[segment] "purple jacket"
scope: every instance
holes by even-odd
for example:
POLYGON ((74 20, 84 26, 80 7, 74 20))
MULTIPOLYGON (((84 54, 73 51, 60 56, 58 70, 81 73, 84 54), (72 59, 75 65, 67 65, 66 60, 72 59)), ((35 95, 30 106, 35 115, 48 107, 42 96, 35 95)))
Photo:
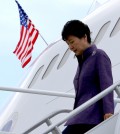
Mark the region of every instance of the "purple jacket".
MULTIPOLYGON (((111 67, 111 62, 109 58, 106 53, 102 50, 97 48, 95 45, 91 45, 91 47, 87 48, 84 52, 82 56, 77 56, 78 62, 78 68, 74 79, 74 83, 76 96, 75 98, 74 109, 90 99, 108 87, 113 84, 113 81, 111 67)), ((71 119, 67 121, 66 125, 79 124, 98 124, 102 121, 103 121, 104 114, 109 113, 114 113, 114 107, 113 96, 113 92, 112 92, 99 101, 94 104, 88 108, 71 119)))

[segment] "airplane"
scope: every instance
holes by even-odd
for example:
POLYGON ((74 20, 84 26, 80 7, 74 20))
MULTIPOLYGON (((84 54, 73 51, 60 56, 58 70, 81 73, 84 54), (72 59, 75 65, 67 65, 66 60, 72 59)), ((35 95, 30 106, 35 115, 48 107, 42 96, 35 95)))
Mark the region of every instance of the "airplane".
POLYGON ((60 134, 64 128, 64 124, 66 120, 75 114, 79 112, 92 103, 97 100, 100 96, 107 94, 111 90, 115 89, 115 115, 109 119, 103 122, 85 134, 118 134, 120 131, 120 114, 119 116, 120 101, 119 97, 120 97, 119 89, 120 79, 120 61, 119 57, 120 53, 120 48, 119 44, 120 40, 119 35, 120 37, 120 7, 119 0, 113 0, 115 1, 110 1, 104 4, 91 13, 81 20, 85 23, 90 27, 91 31, 92 43, 96 45, 107 53, 111 60, 112 64, 112 68, 114 84, 110 87, 106 89, 106 92, 102 93, 92 100, 91 100, 78 109, 74 111, 73 109, 72 111, 74 99, 74 91, 73 80, 77 65, 77 61, 73 53, 69 49, 65 42, 61 39, 53 43, 46 48, 37 58, 29 68, 29 69, 19 88, 12 88, 2 87, 2 90, 11 91, 16 92, 14 96, 5 110, 1 116, 0 121, 0 134, 46 134, 51 132, 53 134, 60 134))

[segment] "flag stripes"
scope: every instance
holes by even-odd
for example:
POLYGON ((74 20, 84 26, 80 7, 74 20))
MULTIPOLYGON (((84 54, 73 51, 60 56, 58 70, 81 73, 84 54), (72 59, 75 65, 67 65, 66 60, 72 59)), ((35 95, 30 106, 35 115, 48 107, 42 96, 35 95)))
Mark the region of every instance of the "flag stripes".
POLYGON ((20 33, 20 39, 13 53, 16 54, 16 55, 21 62, 21 64, 23 68, 30 62, 32 57, 32 53, 33 47, 38 37, 39 33, 39 31, 35 28, 34 24, 31 23, 33 22, 29 19, 27 15, 22 8, 18 2, 16 1, 17 4, 19 9, 20 19, 21 28, 20 33))

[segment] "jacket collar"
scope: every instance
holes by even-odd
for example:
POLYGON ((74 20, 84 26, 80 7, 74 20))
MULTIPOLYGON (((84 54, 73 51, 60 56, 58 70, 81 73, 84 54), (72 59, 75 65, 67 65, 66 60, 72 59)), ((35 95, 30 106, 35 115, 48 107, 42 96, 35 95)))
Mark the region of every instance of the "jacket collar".
POLYGON ((95 52, 97 48, 96 45, 92 45, 86 49, 83 53, 82 55, 76 56, 79 62, 80 61, 82 60, 83 61, 87 59, 90 55, 94 54, 94 52, 95 52))

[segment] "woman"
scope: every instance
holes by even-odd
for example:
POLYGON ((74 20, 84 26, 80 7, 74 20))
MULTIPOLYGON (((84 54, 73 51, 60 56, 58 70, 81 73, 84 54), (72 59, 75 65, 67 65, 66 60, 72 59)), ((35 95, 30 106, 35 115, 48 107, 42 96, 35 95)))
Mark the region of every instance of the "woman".
MULTIPOLYGON (((111 68, 111 62, 108 56, 103 50, 99 49, 97 49, 96 45, 91 44, 90 30, 88 26, 82 22, 78 20, 71 20, 66 23, 63 28, 62 33, 62 39, 67 43, 70 50, 74 52, 78 61, 78 66, 76 74, 74 79, 74 83, 75 91, 76 95, 74 105, 74 109, 78 107, 82 104, 90 99, 113 84, 113 80, 111 68)), ((88 108, 71 119, 67 121, 66 126, 67 124, 67 126, 63 132, 63 134, 83 134, 104 120, 108 118, 114 114, 113 92, 112 92, 99 101, 94 104, 88 108)))

